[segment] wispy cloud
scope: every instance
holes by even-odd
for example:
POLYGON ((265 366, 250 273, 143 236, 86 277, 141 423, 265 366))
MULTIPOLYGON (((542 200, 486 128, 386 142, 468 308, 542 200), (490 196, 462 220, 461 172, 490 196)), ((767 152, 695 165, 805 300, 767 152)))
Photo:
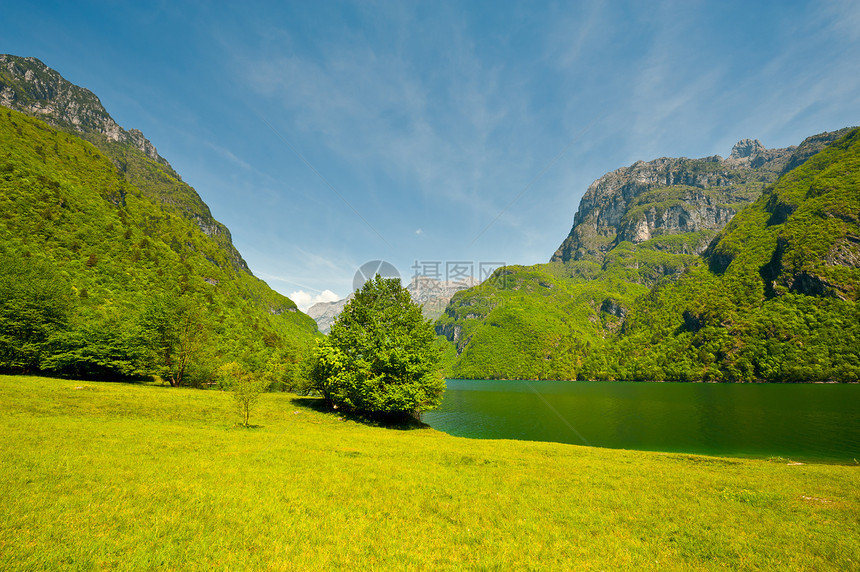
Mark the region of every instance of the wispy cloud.
POLYGON ((424 52, 413 45, 403 50, 382 51, 367 42, 331 41, 311 55, 288 50, 281 53, 238 52, 236 67, 257 94, 277 102, 288 115, 273 121, 304 148, 324 147, 327 158, 349 166, 353 188, 338 187, 345 193, 360 193, 371 209, 380 199, 375 190, 380 180, 398 186, 400 194, 422 201, 446 201, 479 219, 497 211, 504 199, 500 192, 514 193, 521 180, 524 185, 534 165, 540 166, 529 146, 522 145, 539 126, 532 124, 526 93, 519 87, 517 76, 496 60, 488 62, 480 57, 464 22, 454 12, 430 21, 420 33, 434 49, 424 52))
POLYGON ((825 0, 823 3, 823 14, 829 21, 829 28, 838 34, 847 41, 852 42, 856 42, 860 41, 860 4, 854 0, 825 0))
MULTIPOLYGON (((325 32, 309 38, 304 30, 257 22, 259 35, 268 39, 258 46, 230 45, 231 71, 270 120, 388 241, 400 264, 432 243, 462 250, 481 228, 492 225, 470 256, 483 256, 494 247, 523 262, 545 261, 567 232, 580 197, 589 183, 610 169, 661 156, 726 154, 739 137, 757 137, 770 146, 797 143, 828 115, 828 105, 843 108, 858 95, 856 65, 847 53, 818 54, 808 46, 828 46, 827 28, 841 47, 854 40, 851 29, 837 23, 836 12, 851 23, 858 10, 834 0, 817 23, 778 14, 763 20, 764 7, 732 12, 706 3, 657 2, 644 6, 593 1, 572 6, 548 5, 514 19, 512 7, 488 28, 469 8, 443 3, 429 16, 408 5, 382 10, 353 6, 349 17, 359 21, 326 23, 325 32), (593 122, 594 127, 531 188, 526 186, 577 132, 593 122)), ((359 263, 354 216, 339 204, 321 205, 310 211, 333 237, 325 252, 334 253, 336 241, 359 263)), ((302 243, 307 250, 324 247, 314 243, 302 243)), ((322 268, 313 275, 332 274, 335 270, 322 268)), ((384 255, 363 250, 368 258, 384 255)))
POLYGON ((268 177, 269 176, 252 166, 251 164, 237 156, 231 151, 222 145, 218 145, 209 140, 203 140, 201 143, 214 151, 223 158, 226 159, 244 169, 264 177, 268 177))

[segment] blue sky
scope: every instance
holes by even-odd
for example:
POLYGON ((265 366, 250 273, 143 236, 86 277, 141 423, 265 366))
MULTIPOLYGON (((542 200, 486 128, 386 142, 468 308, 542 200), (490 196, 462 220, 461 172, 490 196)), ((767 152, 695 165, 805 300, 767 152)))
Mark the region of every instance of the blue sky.
POLYGON ((662 156, 726 156, 739 138, 758 138, 767 148, 798 144, 805 136, 860 123, 860 3, 852 0, 805 2, 405 2, 173 2, 146 3, 90 2, 17 2, 3 7, 0 52, 39 58, 74 83, 94 91, 121 126, 140 129, 231 230, 234 242, 256 275, 305 306, 316 297, 343 297, 351 290, 354 271, 367 260, 390 260, 408 280, 415 262, 461 262, 531 264, 546 262, 569 232, 578 204, 589 183, 609 170, 662 156))

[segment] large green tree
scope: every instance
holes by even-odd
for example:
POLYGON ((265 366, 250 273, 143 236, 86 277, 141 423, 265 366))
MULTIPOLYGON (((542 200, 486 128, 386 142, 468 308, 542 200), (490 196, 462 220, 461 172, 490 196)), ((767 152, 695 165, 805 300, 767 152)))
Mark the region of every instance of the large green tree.
POLYGON ((435 336, 431 323, 423 318, 420 307, 413 303, 409 292, 402 287, 399 279, 387 279, 377 276, 365 284, 346 305, 334 324, 328 337, 320 341, 314 356, 310 375, 313 387, 322 393, 330 404, 347 409, 364 412, 420 415, 424 411, 436 408, 440 404, 445 387, 440 371, 440 349, 434 344, 435 336))
POLYGON ((197 302, 188 296, 163 295, 154 296, 141 314, 139 328, 149 352, 152 365, 162 379, 167 380, 173 387, 185 384, 187 373, 194 360, 204 348, 207 334, 207 329, 197 302))
POLYGON ((50 265, 29 255, 21 256, 5 250, 0 244, 0 372, 25 373, 40 370, 43 361, 58 344, 59 339, 67 328, 71 306, 69 286, 50 265))

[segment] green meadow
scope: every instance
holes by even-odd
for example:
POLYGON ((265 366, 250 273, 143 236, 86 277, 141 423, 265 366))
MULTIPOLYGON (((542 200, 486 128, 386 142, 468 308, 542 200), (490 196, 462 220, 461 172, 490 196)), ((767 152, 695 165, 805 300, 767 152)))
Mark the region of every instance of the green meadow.
POLYGON ((228 393, 146 385, 0 376, 0 570, 141 570, 465 569, 690 570, 707 569, 860 570, 860 466, 792 464, 787 459, 749 460, 602 449, 550 443, 480 440, 451 437, 427 427, 397 428, 377 426, 319 410, 317 400, 288 394, 265 394, 251 414, 251 428, 241 428, 235 404, 228 393))

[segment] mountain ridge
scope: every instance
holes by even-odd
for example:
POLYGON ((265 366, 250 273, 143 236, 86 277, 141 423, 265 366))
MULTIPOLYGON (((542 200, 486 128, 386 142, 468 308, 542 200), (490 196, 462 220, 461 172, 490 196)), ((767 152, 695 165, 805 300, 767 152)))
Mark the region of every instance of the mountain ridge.
POLYGON ((213 217, 210 210, 195 189, 185 183, 168 161, 159 155, 154 145, 137 129, 125 130, 112 118, 96 95, 89 90, 74 84, 36 58, 0 54, 0 105, 37 117, 62 131, 79 136, 92 143, 108 156, 130 181, 152 198, 192 220, 206 234, 213 238, 226 253, 235 268, 250 273, 249 267, 233 244, 230 231, 213 217))
MULTIPOLYGON (((605 174, 590 184, 578 207, 570 233, 551 257, 550 262, 589 259, 601 261, 612 248, 625 241, 637 244, 660 235, 702 231, 712 237, 727 224, 740 208, 754 200, 767 184, 771 184, 789 167, 794 168, 831 141, 845 133, 845 129, 830 133, 824 133, 808 138, 798 147, 767 149, 758 140, 744 139, 735 144, 728 158, 724 159, 718 155, 699 159, 661 157, 648 162, 640 161, 605 174), (664 192, 660 201, 642 201, 643 196, 661 189, 675 189, 674 193, 664 192), (634 210, 636 206, 646 207, 634 210)), ((693 254, 699 254, 708 246, 706 242, 695 247, 693 254)))
POLYGON ((159 155, 154 145, 137 129, 125 130, 113 119, 93 92, 68 81, 58 72, 34 57, 21 57, 8 54, 0 54, 0 105, 39 117, 48 123, 64 131, 75 131, 82 135, 99 132, 110 141, 132 144, 151 159, 168 166, 168 161, 159 155))
POLYGON ((318 333, 314 320, 298 310, 295 303, 252 275, 230 239, 229 231, 214 219, 197 192, 182 181, 166 161, 157 161, 140 149, 142 135, 116 130, 94 94, 72 86, 38 60, 5 56, 0 67, 0 91, 25 111, 2 107, 0 123, 4 152, 0 157, 0 371, 33 372, 114 379, 158 375, 174 384, 201 384, 211 380, 220 361, 237 360, 255 372, 277 366, 280 377, 291 376, 304 351, 318 333), (27 111, 47 109, 63 98, 85 102, 64 108, 63 131, 27 111), (8 73, 10 60, 15 64, 14 83, 8 73), (27 86, 28 76, 37 86, 27 86), (118 134, 131 133, 124 141, 118 134))
MULTIPOLYGON (((796 147, 768 151, 758 140, 740 140, 727 160, 717 156, 701 159, 663 158, 648 162, 641 161, 608 173, 591 184, 574 218, 574 228, 547 264, 501 268, 486 283, 455 295, 436 324, 437 334, 446 338, 452 349, 447 374, 453 377, 538 379, 615 378, 647 379, 643 369, 624 367, 614 353, 654 293, 670 289, 692 272, 701 279, 713 280, 697 270, 706 259, 712 271, 723 271, 750 245, 723 235, 740 213, 745 213, 775 185, 803 171, 805 165, 856 131, 847 128, 809 137, 796 147)), ((791 244, 778 242, 771 261, 755 271, 755 280, 769 279, 771 294, 787 291, 845 298, 841 271, 797 273, 785 278, 786 256, 791 244)), ((844 240, 831 233, 837 243, 820 253, 824 259, 849 263, 859 258, 849 233, 844 240)), ((769 224, 779 224, 797 210, 800 199, 781 207, 782 195, 768 195, 774 203, 769 224)), ((699 324, 703 309, 699 306, 677 310, 675 327, 699 324)), ((631 356, 639 350, 628 344, 623 346, 631 356)), ((807 264, 796 257, 790 260, 795 267, 807 264)), ((639 327, 639 332, 649 331, 647 321, 639 327)), ((645 333, 637 340, 647 346, 645 333)), ((764 379, 772 374, 758 372, 764 379)))

